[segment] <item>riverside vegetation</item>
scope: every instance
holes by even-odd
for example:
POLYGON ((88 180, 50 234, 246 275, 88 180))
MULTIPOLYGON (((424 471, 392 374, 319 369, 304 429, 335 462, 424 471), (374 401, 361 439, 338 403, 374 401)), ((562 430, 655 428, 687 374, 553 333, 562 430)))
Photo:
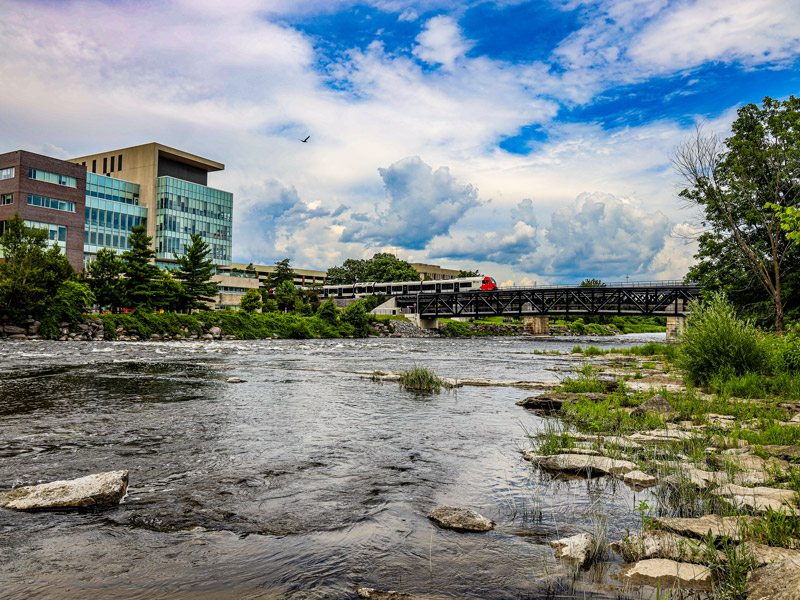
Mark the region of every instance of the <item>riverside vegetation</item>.
MULTIPOLYGON (((594 533, 552 541, 556 556, 566 560, 579 572, 594 563, 606 561, 612 549, 624 562, 613 576, 625 584, 655 587, 659 597, 742 600, 772 596, 762 591, 765 579, 775 583, 774 573, 767 577, 759 570, 781 565, 781 585, 792 590, 800 580, 800 324, 789 324, 783 335, 758 331, 750 321, 738 318, 732 305, 719 293, 693 306, 685 336, 677 346, 654 343, 628 349, 601 350, 593 346, 573 348, 572 357, 578 361, 555 388, 517 403, 542 415, 541 428, 526 433, 531 445, 521 451, 544 477, 612 477, 648 494, 633 508, 641 525, 614 542, 606 538, 607 525, 592 512, 590 528, 594 533)), ((541 519, 541 505, 533 501, 523 511, 541 519)), ((424 373, 426 380, 438 379, 433 372, 424 373)))

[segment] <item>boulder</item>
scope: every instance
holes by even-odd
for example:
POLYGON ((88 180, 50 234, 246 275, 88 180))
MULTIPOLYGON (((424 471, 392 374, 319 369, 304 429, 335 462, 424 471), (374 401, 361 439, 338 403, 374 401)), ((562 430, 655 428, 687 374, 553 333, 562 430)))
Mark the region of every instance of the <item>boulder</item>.
POLYGON ((636 415, 651 414, 657 415, 667 420, 671 420, 678 416, 678 412, 673 408, 665 398, 659 394, 657 394, 652 397, 633 410, 632 414, 636 415))
POLYGON ((744 540, 745 525, 752 522, 753 517, 741 516, 722 517, 714 514, 695 518, 665 517, 658 517, 651 519, 654 524, 664 529, 677 534, 697 538, 704 538, 710 533, 717 537, 725 536, 736 542, 744 540))
POLYGON ((4 325, 4 332, 9 335, 14 334, 24 334, 28 331, 26 328, 20 327, 13 325, 4 325))
POLYGON ((664 481, 675 486, 683 485, 689 483, 702 490, 706 489, 711 485, 722 485, 729 481, 727 472, 718 471, 708 471, 689 466, 680 465, 680 470, 665 477, 664 481))
POLYGON ((765 452, 768 452, 774 457, 786 460, 796 460, 800 459, 800 445, 767 445, 762 448, 765 452))
POLYGON ((800 549, 794 549, 764 545, 753 541, 746 541, 743 545, 746 554, 752 557, 757 567, 789 559, 800 561, 800 549))
POLYGON ((554 553, 557 558, 562 558, 571 562, 578 567, 582 567, 588 563, 594 554, 596 546, 594 538, 589 533, 582 533, 577 535, 550 542, 550 546, 554 549, 554 553))
POLYGON ((214 326, 216 327, 211 327, 208 332, 211 335, 215 338, 220 338, 222 333, 220 327, 214 326))
POLYGON ((607 457, 576 454, 562 454, 547 456, 540 456, 530 453, 523 454, 527 460, 537 463, 543 469, 589 476, 613 475, 619 477, 637 469, 637 465, 631 461, 611 459, 607 457))
POLYGON ((755 512, 766 512, 769 507, 775 511, 783 511, 794 510, 795 504, 794 500, 795 492, 791 490, 765 487, 747 487, 730 484, 726 484, 712 491, 736 507, 746 507, 755 512))
POLYGON ((95 474, 71 480, 61 480, 38 485, 21 487, 7 492, 0 492, 0 506, 16 510, 35 510, 65 508, 78 508, 119 503, 125 494, 128 483, 128 471, 114 471, 95 474))
POLYGON ((788 559, 780 562, 771 564, 752 571, 748 575, 747 581, 744 591, 748 600, 797 600, 800 596, 800 560, 788 559))
POLYGON ((26 334, 22 333, 16 333, 18 334, 14 334, 8 335, 8 339, 21 340, 26 340, 27 338, 26 334))
MULTIPOLYGON (((667 531, 653 530, 646 530, 639 534, 631 534, 621 540, 610 545, 611 549, 618 553, 626 560, 633 558, 634 561, 657 558, 664 558, 680 562, 703 563, 707 560, 709 548, 703 541, 690 539, 667 531)), ((715 549, 711 550, 722 560, 725 555, 715 549)))
POLYGON ((226 383, 243 383, 247 381, 245 380, 234 377, 230 377, 232 378, 225 379, 226 383))
POLYGON ((607 397, 607 394, 601 393, 584 393, 559 392, 555 393, 546 393, 529 397, 517 402, 516 405, 533 410, 559 411, 564 404, 572 403, 582 397, 592 401, 598 401, 607 397))
POLYGON ((622 478, 624 482, 635 489, 641 489, 654 486, 658 483, 658 479, 654 476, 643 472, 637 469, 624 474, 622 478))
POLYGON ((490 530, 494 528, 495 523, 479 514, 475 511, 471 509, 446 506, 439 506, 432 511, 427 517, 434 521, 442 527, 467 532, 482 532, 490 530))
POLYGON ((636 584, 654 586, 658 585, 662 592, 670 588, 690 588, 702 590, 710 590, 712 585, 713 577, 711 570, 706 567, 691 563, 679 562, 667 559, 656 558, 643 560, 623 569, 617 576, 621 579, 636 584))

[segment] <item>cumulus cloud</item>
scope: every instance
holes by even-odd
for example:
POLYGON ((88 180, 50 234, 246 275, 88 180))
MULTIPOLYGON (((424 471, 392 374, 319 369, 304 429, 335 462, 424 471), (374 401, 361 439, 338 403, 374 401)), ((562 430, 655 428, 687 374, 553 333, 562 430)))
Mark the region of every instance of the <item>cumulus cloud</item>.
POLYGON ((350 224, 341 237, 344 242, 361 242, 399 246, 410 249, 422 249, 434 236, 448 233, 452 225, 461 219, 466 211, 479 205, 477 189, 469 184, 462 184, 455 180, 447 167, 440 167, 435 171, 418 157, 406 157, 385 168, 377 169, 383 181, 389 203, 376 207, 376 215, 368 222, 350 224))
POLYGON ((432 64, 439 64, 448 69, 452 69, 456 60, 463 56, 470 49, 471 44, 464 40, 457 24, 451 17, 442 15, 428 20, 424 29, 416 39, 418 44, 413 50, 414 55, 426 62, 432 64))

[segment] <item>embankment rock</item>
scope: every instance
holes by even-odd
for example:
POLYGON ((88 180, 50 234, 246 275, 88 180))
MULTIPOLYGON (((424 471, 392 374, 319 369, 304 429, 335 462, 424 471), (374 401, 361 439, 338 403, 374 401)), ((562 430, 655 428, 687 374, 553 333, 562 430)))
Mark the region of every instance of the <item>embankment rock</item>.
POLYGON ((617 460, 606 457, 575 454, 562 454, 546 456, 540 456, 527 451, 524 455, 526 459, 537 464, 547 470, 591 476, 611 475, 621 477, 625 474, 637 469, 637 464, 624 460, 617 460))
POLYGON ((744 592, 749 600, 797 600, 800 596, 800 561, 789 559, 759 568, 749 573, 744 592))
POLYGON ((493 529, 494 522, 471 509, 446 506, 439 506, 430 513, 428 517, 443 527, 459 531, 472 532, 484 532, 493 529))
POLYGON ((550 542, 550 546, 554 549, 555 556, 569 561, 579 567, 583 566, 589 561, 595 550, 596 543, 593 537, 587 533, 582 533, 577 535, 550 542))
POLYGON ((762 487, 747 487, 730 484, 726 484, 714 490, 714 493, 725 499, 736 507, 746 507, 756 512, 765 512, 770 508, 775 511, 787 511, 794 508, 794 491, 785 489, 762 487))
POLYGON ((71 480, 58 481, 32 486, 26 486, 0 493, 0 506, 16 510, 36 510, 66 508, 79 508, 119 503, 127 490, 128 480, 128 471, 111 471, 87 476, 71 480))
POLYGON ((644 560, 622 570, 618 577, 636 584, 651 585, 659 585, 662 591, 672 587, 689 588, 704 590, 710 589, 712 584, 712 574, 709 568, 696 564, 679 562, 667 559, 656 558, 644 560))
POLYGON ((744 537, 744 525, 752 521, 753 517, 722 517, 718 515, 706 515, 698 518, 662 517, 653 518, 652 522, 666 530, 681 535, 697 538, 705 538, 710 531, 716 537, 726 536, 734 541, 742 541, 744 537))

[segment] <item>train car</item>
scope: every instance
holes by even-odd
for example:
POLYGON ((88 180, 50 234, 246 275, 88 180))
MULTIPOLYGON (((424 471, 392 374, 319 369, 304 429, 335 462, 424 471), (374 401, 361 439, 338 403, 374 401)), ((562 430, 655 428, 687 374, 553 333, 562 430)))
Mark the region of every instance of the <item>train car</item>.
POLYGON ((320 299, 363 297, 371 295, 382 295, 389 296, 408 295, 420 293, 440 293, 496 290, 497 286, 495 280, 490 277, 471 277, 442 280, 410 281, 394 282, 359 282, 355 284, 327 285, 320 287, 320 299))

